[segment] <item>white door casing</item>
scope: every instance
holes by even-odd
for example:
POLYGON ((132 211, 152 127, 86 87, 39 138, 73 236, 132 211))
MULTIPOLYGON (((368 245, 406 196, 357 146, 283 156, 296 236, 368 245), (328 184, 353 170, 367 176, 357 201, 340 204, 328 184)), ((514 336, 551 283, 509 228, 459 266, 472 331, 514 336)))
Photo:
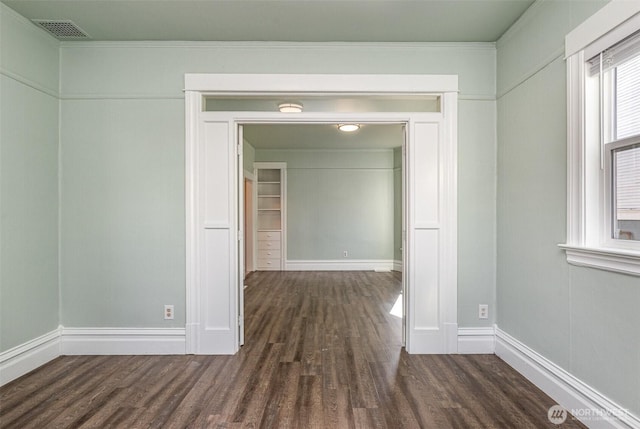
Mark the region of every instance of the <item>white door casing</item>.
POLYGON ((240 346, 244 345, 244 294, 245 266, 246 262, 245 257, 245 242, 246 238, 245 233, 245 201, 244 190, 245 192, 243 157, 243 127, 239 123, 236 128, 237 137, 236 140, 237 144, 236 153, 237 155, 235 163, 237 167, 236 171, 238 176, 237 189, 237 200, 238 204, 236 207, 238 231, 237 242, 237 276, 238 274, 237 284, 238 344, 240 346))
POLYGON ((379 75, 241 75, 187 74, 185 78, 186 114, 186 268, 186 310, 187 354, 235 354, 241 343, 240 303, 243 277, 239 271, 241 265, 242 215, 238 213, 242 186, 242 166, 237 163, 242 141, 238 136, 239 125, 253 123, 404 123, 408 129, 404 163, 406 240, 404 246, 406 329, 406 348, 409 353, 457 353, 457 347, 457 109, 457 76, 379 75), (441 96, 442 111, 438 113, 352 113, 314 112, 291 115, 278 112, 203 112, 203 97, 208 94, 241 95, 317 95, 322 93, 339 94, 437 94, 441 96))

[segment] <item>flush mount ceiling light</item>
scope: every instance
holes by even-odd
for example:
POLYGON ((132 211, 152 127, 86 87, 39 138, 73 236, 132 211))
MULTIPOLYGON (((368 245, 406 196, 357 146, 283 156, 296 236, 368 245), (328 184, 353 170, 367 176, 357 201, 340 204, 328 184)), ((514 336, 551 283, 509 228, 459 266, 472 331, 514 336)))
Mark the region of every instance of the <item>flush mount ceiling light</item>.
POLYGON ((360 127, 360 125, 358 124, 339 124, 338 127, 339 130, 345 132, 352 132, 357 131, 360 127))
POLYGON ((303 111, 303 106, 301 103, 285 102, 284 103, 280 103, 278 106, 280 112, 287 113, 299 113, 303 111))

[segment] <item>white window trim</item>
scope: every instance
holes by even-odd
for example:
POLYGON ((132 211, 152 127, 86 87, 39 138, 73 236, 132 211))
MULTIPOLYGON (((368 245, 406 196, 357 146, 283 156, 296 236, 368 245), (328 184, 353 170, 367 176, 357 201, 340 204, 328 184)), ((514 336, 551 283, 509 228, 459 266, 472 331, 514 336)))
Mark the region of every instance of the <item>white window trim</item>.
POLYGON ((635 243, 619 243, 623 240, 608 240, 603 238, 603 230, 606 220, 607 200, 603 189, 606 185, 600 167, 600 150, 590 143, 589 139, 591 135, 586 118, 588 114, 586 102, 589 90, 586 86, 586 69, 585 60, 602 50, 640 29, 640 2, 626 2, 622 0, 613 0, 569 34, 565 40, 567 63, 567 112, 568 166, 567 177, 568 191, 567 214, 567 242, 558 246, 566 251, 567 260, 570 264, 640 276, 640 251, 635 243))

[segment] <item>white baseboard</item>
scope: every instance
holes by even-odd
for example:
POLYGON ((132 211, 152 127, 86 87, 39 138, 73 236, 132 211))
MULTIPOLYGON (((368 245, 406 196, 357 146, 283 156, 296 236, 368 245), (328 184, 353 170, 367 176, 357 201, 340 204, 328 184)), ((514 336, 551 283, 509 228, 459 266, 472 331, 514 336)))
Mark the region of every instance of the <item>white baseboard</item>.
POLYGON ((608 398, 518 340, 496 327, 496 343, 495 354, 519 372, 577 418, 590 428, 614 428, 621 429, 640 428, 640 419, 627 411, 608 398))
POLYGON ((285 271, 373 271, 377 270, 382 271, 390 271, 394 269, 394 260, 351 260, 347 259, 345 260, 286 260, 285 267, 285 271))
POLYGON ((470 327, 466 328, 458 328, 458 354, 494 354, 495 350, 495 331, 493 327, 470 327))
POLYGON ((393 271, 403 272, 403 261, 401 260, 394 260, 393 263, 393 271))
POLYGON ((158 329, 154 328, 62 328, 60 350, 62 355, 125 355, 129 354, 142 355, 154 354, 156 355, 185 354, 186 342, 185 328, 158 329))
POLYGON ((48 333, 15 347, 0 354, 0 386, 5 384, 35 369, 56 358, 60 355, 60 329, 58 328, 48 333))

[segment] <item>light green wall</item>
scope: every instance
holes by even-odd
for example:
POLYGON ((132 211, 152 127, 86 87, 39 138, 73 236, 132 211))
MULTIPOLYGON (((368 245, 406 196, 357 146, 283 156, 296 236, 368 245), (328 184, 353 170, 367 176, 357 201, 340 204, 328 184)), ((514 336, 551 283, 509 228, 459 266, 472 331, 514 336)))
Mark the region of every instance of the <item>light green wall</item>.
POLYGON ((62 325, 72 327, 163 327, 184 326, 185 262, 184 161, 183 102, 176 100, 64 100, 62 104, 61 165, 62 170, 61 225, 61 265, 62 325), (163 304, 175 304, 175 320, 163 320, 163 304))
POLYGON ((458 162, 458 312, 459 326, 493 326, 496 309, 495 301, 496 237, 496 117, 495 104, 488 105, 485 101, 469 101, 459 103, 458 119, 459 123, 458 162), (478 304, 489 304, 489 320, 478 321, 478 304))
MULTIPOLYGON (((472 44, 430 45, 231 43, 104 43, 66 42, 61 47, 61 77, 62 109, 63 202, 62 265, 63 323, 70 326, 166 326, 159 318, 158 305, 170 299, 176 306, 176 325, 182 320, 181 310, 184 306, 184 251, 174 234, 184 241, 184 226, 174 219, 178 212, 184 217, 184 197, 176 190, 160 197, 151 184, 137 184, 138 178, 148 169, 151 178, 173 180, 171 187, 184 188, 184 159, 178 152, 184 145, 183 87, 185 72, 235 73, 385 73, 458 74, 460 85, 460 151, 471 149, 495 158, 495 132, 493 126, 478 126, 495 112, 495 47, 491 44, 472 44), (82 183, 106 182, 109 177, 109 190, 115 194, 138 192, 146 199, 159 199, 167 217, 154 220, 140 237, 149 241, 129 248, 124 240, 105 235, 106 228, 93 236, 94 213, 112 220, 109 230, 118 238, 143 222, 137 216, 151 214, 132 198, 126 201, 114 201, 82 188, 82 183), (146 139, 161 138, 172 157, 161 162, 153 159, 153 147, 146 139), (78 166, 70 161, 83 156, 89 140, 103 156, 78 166), (109 172, 116 158, 123 165, 133 150, 139 168, 114 164, 119 177, 111 179, 109 172), (119 258, 109 261, 107 272, 101 258, 106 249, 117 249, 119 258), (76 214, 69 210, 73 201, 82 201, 92 209, 76 214), (133 262, 145 260, 144 270, 133 262), (66 179, 66 168, 75 182, 66 179), (89 299, 95 295, 106 299, 89 299), (81 260, 84 267, 75 267, 81 260), (95 280, 106 273, 104 280, 95 280), (143 118, 138 124, 133 118, 143 118)), ((459 321, 461 326, 490 326, 492 319, 480 322, 477 318, 477 304, 491 302, 495 292, 495 283, 485 266, 495 266, 495 239, 484 233, 494 227, 496 221, 480 222, 469 215, 465 221, 461 215, 460 228, 472 232, 479 226, 483 232, 459 237, 460 252, 473 260, 460 260, 459 321)), ((470 194, 488 195, 487 200, 460 201, 460 212, 490 212, 495 206, 495 164, 484 165, 488 170, 476 169, 474 158, 461 156, 459 183, 470 194)))
POLYGON ((0 261, 0 353, 56 329, 58 325, 58 103, 57 93, 58 71, 58 43, 5 6, 0 4, 0 261))
POLYGON ((62 44, 61 57, 62 64, 61 93, 66 97, 133 97, 137 98, 160 97, 183 99, 184 73, 290 73, 401 74, 458 74, 462 98, 476 97, 491 98, 495 93, 495 46, 489 43, 447 44, 428 44, 332 43, 328 44, 255 42, 239 43, 185 42, 119 42, 111 43, 89 42, 70 42, 62 44))
POLYGON ((244 138, 243 145, 243 167, 246 172, 253 173, 253 164, 255 160, 255 150, 253 146, 244 138))
POLYGON ((393 161, 394 201, 394 241, 393 245, 394 259, 396 261, 402 261, 402 192, 402 146, 393 150, 393 161))
POLYGON ((563 53, 564 35, 607 2, 543 1, 535 4, 525 15, 498 43, 498 114, 497 295, 499 327, 637 415, 640 411, 640 337, 636 334, 640 321, 640 289, 636 277, 567 265, 565 254, 556 246, 566 240, 566 69, 563 53))
POLYGON ((0 31, 2 71, 3 75, 14 78, 32 88, 40 90, 56 98, 58 97, 59 81, 59 42, 5 5, 0 4, 1 27, 0 31))
POLYGON ((321 150, 257 150, 256 161, 274 161, 287 162, 287 260, 294 260, 392 260, 394 243, 394 205, 393 150, 355 151, 341 150, 337 151, 321 150), (344 250, 348 251, 348 257, 343 257, 344 250))

